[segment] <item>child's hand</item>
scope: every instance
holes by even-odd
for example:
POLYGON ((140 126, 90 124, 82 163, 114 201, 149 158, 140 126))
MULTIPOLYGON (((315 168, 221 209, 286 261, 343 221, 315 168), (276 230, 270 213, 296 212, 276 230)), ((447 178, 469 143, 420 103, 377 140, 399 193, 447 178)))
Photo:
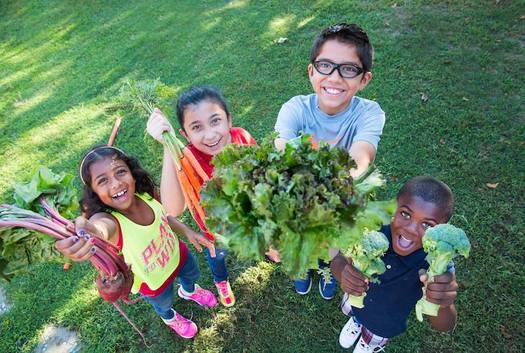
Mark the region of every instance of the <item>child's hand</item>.
POLYGON ((55 248, 66 257, 77 262, 88 260, 96 251, 91 236, 99 233, 91 223, 83 217, 78 217, 75 222, 75 229, 78 236, 71 237, 61 240, 55 241, 55 248))
POLYGON ((198 252, 202 252, 203 250, 202 245, 208 248, 211 257, 216 257, 215 246, 214 248, 214 243, 204 236, 188 228, 185 232, 185 234, 188 239, 192 245, 196 248, 198 252))
POLYGON ((453 304, 457 295, 458 285, 456 281, 455 274, 448 272, 442 275, 434 276, 431 282, 428 281, 428 276, 425 270, 420 270, 420 281, 425 285, 424 296, 428 301, 439 305, 442 307, 447 307, 453 304))
POLYGON ((341 287, 344 292, 356 296, 360 296, 364 294, 368 289, 369 280, 358 270, 354 266, 349 259, 348 262, 344 268, 341 274, 341 287))
POLYGON ((172 126, 167 119, 159 109, 155 108, 153 112, 150 116, 147 123, 147 132, 156 140, 162 143, 165 141, 162 136, 163 132, 169 132, 173 130, 172 126))
POLYGON ((273 248, 271 246, 268 251, 265 254, 269 260, 273 261, 275 263, 281 263, 279 251, 273 248))
POLYGON ((62 254, 66 257, 76 262, 87 261, 95 252, 95 248, 92 239, 87 239, 76 236, 75 237, 71 237, 61 240, 55 241, 55 248, 62 254))

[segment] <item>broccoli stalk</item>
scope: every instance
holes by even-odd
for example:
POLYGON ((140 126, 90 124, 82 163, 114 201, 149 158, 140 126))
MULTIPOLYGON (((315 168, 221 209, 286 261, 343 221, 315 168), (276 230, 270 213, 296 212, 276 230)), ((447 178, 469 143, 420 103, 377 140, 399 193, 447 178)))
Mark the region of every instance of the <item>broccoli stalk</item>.
MULTIPOLYGON (((388 239, 386 237, 383 233, 376 231, 366 232, 361 239, 361 241, 351 246, 345 254, 352 259, 354 267, 358 269, 362 274, 369 278, 374 282, 378 282, 378 278, 371 278, 374 276, 381 274, 385 272, 385 266, 381 258, 388 249, 389 245, 388 239)), ((349 299, 352 306, 359 308, 364 307, 364 298, 366 294, 365 292, 362 296, 357 296, 349 295, 349 299)))
MULTIPOLYGON (((427 273, 430 283, 434 276, 442 274, 446 272, 448 266, 454 258, 460 255, 468 257, 470 250, 470 243, 464 231, 450 224, 440 224, 427 229, 422 239, 424 251, 427 253, 426 260, 430 265, 427 273)), ((424 296, 425 288, 423 288, 423 297, 416 303, 416 316, 419 321, 423 321, 423 314, 434 316, 438 316, 439 305, 427 301, 424 296)))

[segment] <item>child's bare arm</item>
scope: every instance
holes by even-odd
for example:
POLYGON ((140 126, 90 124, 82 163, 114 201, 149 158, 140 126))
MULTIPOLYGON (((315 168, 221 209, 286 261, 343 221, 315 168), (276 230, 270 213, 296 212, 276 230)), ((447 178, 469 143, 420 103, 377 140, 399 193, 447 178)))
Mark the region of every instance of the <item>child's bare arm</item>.
POLYGON ((168 221, 170 226, 176 233, 184 235, 197 250, 198 252, 202 252, 202 246, 205 246, 209 250, 211 257, 216 257, 214 243, 208 239, 203 235, 194 231, 176 218, 172 216, 168 216, 168 221))
POLYGON ((288 140, 280 137, 279 137, 274 140, 274 144, 277 150, 281 151, 284 150, 285 147, 288 140))
POLYGON ((428 277, 425 273, 421 273, 420 279, 423 283, 427 283, 425 292, 426 299, 430 302, 440 305, 440 308, 437 316, 427 316, 430 323, 433 328, 439 331, 446 332, 452 331, 455 328, 457 320, 457 312, 454 304, 457 293, 458 286, 455 277, 454 273, 446 273, 442 275, 433 277, 433 282, 428 282, 428 277))
POLYGON ((186 207, 184 196, 180 185, 174 163, 171 155, 167 147, 164 147, 163 163, 160 187, 161 202, 163 206, 168 214, 176 217, 182 214, 186 207))
POLYGON ((376 151, 375 147, 371 143, 364 141, 357 141, 352 144, 349 153, 356 163, 358 168, 351 169, 350 174, 355 178, 359 176, 364 173, 375 159, 376 151))
MULTIPOLYGON (((164 145, 163 162, 160 191, 162 204, 169 215, 178 216, 186 209, 185 201, 175 168, 175 165, 167 147, 164 145)), ((163 134, 165 132, 173 131, 173 128, 167 119, 159 109, 155 109, 148 119, 147 126, 147 132, 156 140, 164 144, 163 134)))

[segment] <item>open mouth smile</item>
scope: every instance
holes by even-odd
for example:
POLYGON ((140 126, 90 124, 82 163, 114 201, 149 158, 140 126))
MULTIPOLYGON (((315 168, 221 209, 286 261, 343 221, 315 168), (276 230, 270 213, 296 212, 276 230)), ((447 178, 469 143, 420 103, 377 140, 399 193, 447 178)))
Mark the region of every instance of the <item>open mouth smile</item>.
POLYGON ((221 142, 222 138, 222 137, 214 143, 210 144, 208 144, 204 143, 205 146, 209 148, 213 148, 217 146, 219 146, 217 145, 221 142))
POLYGON ((411 247, 414 242, 406 238, 402 235, 399 235, 397 241, 397 245, 402 249, 407 249, 411 247))
POLYGON ((341 94, 345 93, 345 90, 331 87, 323 87, 323 91, 328 95, 335 96, 341 95, 341 94))
POLYGON ((117 200, 122 199, 126 194, 127 196, 127 189, 125 190, 123 190, 113 195, 112 196, 113 199, 117 200))

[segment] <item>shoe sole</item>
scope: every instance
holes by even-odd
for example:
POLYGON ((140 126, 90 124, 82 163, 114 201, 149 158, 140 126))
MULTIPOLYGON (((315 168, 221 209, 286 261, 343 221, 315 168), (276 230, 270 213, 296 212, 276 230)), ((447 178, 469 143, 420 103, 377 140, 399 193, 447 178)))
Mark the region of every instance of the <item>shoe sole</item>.
POLYGON ((319 292, 322 298, 326 300, 330 300, 334 298, 336 296, 334 295, 330 297, 325 297, 322 292, 321 283, 321 281, 319 281, 319 286, 318 284, 319 290, 319 292))
POLYGON ((305 292, 301 292, 296 289, 295 288, 296 293, 300 294, 301 295, 305 295, 309 293, 311 289, 312 285, 312 281, 313 282, 311 279, 308 287, 306 291, 305 292))

